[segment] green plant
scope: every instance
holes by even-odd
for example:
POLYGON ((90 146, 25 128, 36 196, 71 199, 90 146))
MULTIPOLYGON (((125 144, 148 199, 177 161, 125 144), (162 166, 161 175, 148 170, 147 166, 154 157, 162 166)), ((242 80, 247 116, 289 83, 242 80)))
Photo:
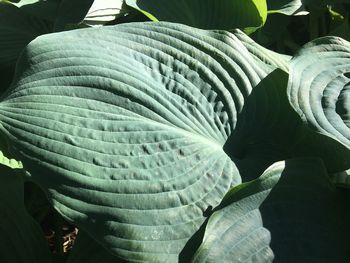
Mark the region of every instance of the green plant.
MULTIPOLYGON (((0 192, 2 209, 9 216, 2 218, 0 231, 13 239, 0 238, 0 262, 50 262, 50 254, 37 225, 27 213, 23 204, 23 181, 28 180, 40 186, 55 209, 66 219, 79 227, 79 235, 67 262, 178 262, 270 262, 274 259, 280 262, 346 262, 349 258, 348 195, 350 159, 349 103, 350 43, 337 37, 325 37, 312 40, 291 57, 263 48, 239 29, 232 29, 232 24, 225 24, 225 30, 204 30, 177 23, 161 22, 122 23, 112 27, 90 28, 44 35, 35 39, 21 52, 11 87, 2 94, 0 105, 0 126, 3 150, 0 192), (38 249, 5 254, 1 252, 20 244, 38 249), (12 221, 14 212, 20 214, 12 221)), ((78 27, 74 21, 60 18, 54 28, 78 27)), ((153 8, 142 11, 159 20, 153 8)), ((135 15, 131 9, 119 19, 135 15)), ((282 12, 296 12, 290 9, 283 5, 282 12)), ((245 29, 253 27, 249 23, 239 27, 245 29)), ((293 7, 300 1, 289 1, 293 7)))

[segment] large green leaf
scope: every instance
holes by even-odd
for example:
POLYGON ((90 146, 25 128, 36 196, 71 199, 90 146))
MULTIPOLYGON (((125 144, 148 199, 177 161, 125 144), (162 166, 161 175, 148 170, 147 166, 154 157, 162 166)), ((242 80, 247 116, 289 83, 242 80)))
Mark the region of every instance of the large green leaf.
POLYGON ((23 192, 23 177, 14 170, 12 170, 8 167, 0 165, 0 209, 1 213, 0 220, 0 262, 33 263, 44 262, 51 263, 51 258, 49 249, 43 233, 39 226, 27 212, 24 207, 23 192))
POLYGON ((251 182, 240 185, 232 189, 225 197, 222 203, 209 219, 202 244, 194 256, 194 262, 272 262, 273 255, 269 247, 270 237, 267 228, 271 233, 271 247, 275 256, 274 262, 345 262, 349 259, 348 240, 349 229, 347 219, 343 217, 343 211, 348 200, 343 200, 335 188, 330 182, 325 168, 321 160, 312 158, 294 159, 276 163, 266 170, 262 176, 251 182))
POLYGON ((223 0, 219 1, 215 0, 169 0, 165 1, 155 0, 126 0, 125 2, 130 6, 142 12, 152 20, 155 21, 167 21, 186 24, 197 28, 210 29, 256 28, 262 26, 266 19, 267 13, 266 0, 223 0))
POLYGON ((242 181, 235 166, 223 150, 223 145, 236 125, 237 115, 242 109, 245 99, 256 85, 271 71, 271 67, 257 61, 234 35, 224 31, 218 32, 204 31, 178 24, 152 23, 127 24, 99 29, 77 30, 39 37, 29 45, 18 63, 16 81, 0 103, 1 130, 23 162, 24 167, 32 174, 32 179, 48 190, 49 196, 57 210, 87 232, 117 256, 133 261, 174 262, 187 241, 204 222, 206 209, 217 206, 228 189, 242 181))
POLYGON ((296 55, 291 62, 288 89, 288 96, 291 104, 296 111, 310 130, 309 135, 303 144, 306 145, 323 158, 329 171, 333 172, 349 169, 350 165, 350 54, 350 43, 339 38, 333 37, 325 37, 313 41, 302 48, 296 55))

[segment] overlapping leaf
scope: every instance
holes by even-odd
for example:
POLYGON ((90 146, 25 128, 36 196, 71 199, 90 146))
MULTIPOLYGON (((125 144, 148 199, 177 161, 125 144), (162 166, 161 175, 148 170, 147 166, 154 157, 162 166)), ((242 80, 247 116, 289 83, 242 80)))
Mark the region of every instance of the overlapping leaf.
POLYGON ((314 150, 314 154, 321 156, 325 161, 327 168, 331 171, 341 171, 350 168, 350 52, 350 43, 339 38, 333 37, 324 37, 311 42, 301 49, 291 62, 289 83, 288 88, 288 96, 291 104, 296 111, 310 129, 310 133, 304 143, 314 150))
POLYGON ((274 164, 259 178, 251 182, 243 184, 232 189, 225 197, 222 203, 209 219, 202 245, 194 256, 193 262, 271 262, 273 258, 272 250, 275 255, 275 262, 346 262, 350 255, 347 240, 349 229, 346 219, 343 215, 343 210, 347 204, 346 200, 342 200, 335 188, 330 182, 325 168, 321 160, 310 158, 294 159, 274 164), (272 242, 269 249, 270 235, 266 229, 270 230, 272 242))
POLYGON ((125 2, 130 6, 139 10, 149 17, 152 21, 167 21, 186 24, 195 27, 205 29, 230 29, 239 28, 243 29, 248 28, 257 28, 263 25, 266 19, 267 13, 266 0, 236 0, 238 1, 226 0, 219 1, 213 0, 170 0, 166 1, 152 0, 126 0, 125 2))
POLYGON ((221 148, 236 125, 237 115, 242 109, 245 99, 256 85, 271 71, 271 67, 257 61, 234 35, 227 32, 217 32, 203 31, 178 24, 158 23, 138 23, 100 29, 79 30, 40 37, 29 45, 19 62, 18 74, 14 85, 4 97, 0 105, 1 130, 11 143, 15 152, 22 158, 24 166, 32 175, 32 179, 48 190, 55 207, 67 218, 72 220, 117 256, 131 261, 174 262, 187 241, 205 220, 204 211, 217 205, 230 187, 239 183, 241 179, 234 164, 221 148))

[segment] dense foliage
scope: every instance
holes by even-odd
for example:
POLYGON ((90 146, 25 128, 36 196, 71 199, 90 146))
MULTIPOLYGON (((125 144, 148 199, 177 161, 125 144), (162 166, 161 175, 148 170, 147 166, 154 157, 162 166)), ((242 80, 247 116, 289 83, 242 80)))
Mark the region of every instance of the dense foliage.
POLYGON ((173 0, 164 1, 150 0, 23 0, 0 2, 0 68, 1 72, 0 129, 1 134, 0 149, 0 262, 65 262, 70 263, 93 262, 348 262, 350 258, 349 224, 350 150, 350 55, 349 0, 314 0, 173 0), (62 256, 60 234, 65 221, 80 228, 71 253, 62 256), (56 254, 51 253, 42 229, 43 222, 52 219, 52 227, 56 233, 56 254))

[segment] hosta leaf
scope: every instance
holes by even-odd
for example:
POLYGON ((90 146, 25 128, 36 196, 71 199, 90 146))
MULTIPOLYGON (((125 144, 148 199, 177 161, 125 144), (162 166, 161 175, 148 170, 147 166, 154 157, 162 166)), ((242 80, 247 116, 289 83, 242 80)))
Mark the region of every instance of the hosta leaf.
POLYGON ((0 165, 0 207, 1 211, 0 222, 0 262, 32 263, 45 262, 51 262, 50 252, 46 241, 40 227, 29 215, 25 209, 23 199, 23 178, 14 170, 12 170, 8 167, 0 165))
POLYGON ((330 172, 346 170, 350 167, 350 43, 339 38, 333 37, 324 37, 311 42, 301 49, 291 62, 288 89, 288 96, 291 104, 295 110, 301 117, 310 130, 310 134, 305 143, 310 144, 315 153, 321 156, 324 160, 330 172))
POLYGON ((64 216, 86 231, 115 255, 133 261, 174 262, 187 241, 205 220, 204 211, 216 206, 229 188, 239 183, 241 179, 234 164, 221 148, 236 125, 237 113, 241 111, 246 98, 271 69, 263 63, 258 63, 235 36, 225 31, 219 32, 204 31, 178 24, 162 23, 135 23, 97 29, 77 30, 39 37, 29 45, 18 63, 16 81, 0 103, 0 119, 3 133, 23 162, 24 167, 32 174, 32 179, 48 190, 52 203, 64 216))
POLYGON ((305 7, 304 4, 305 0, 267 0, 268 13, 279 13, 287 15, 304 15, 309 13, 305 11, 305 7))
POLYGON ((271 247, 275 256, 275 262, 346 262, 350 255, 347 240, 349 229, 347 222, 343 215, 342 208, 345 200, 341 200, 336 190, 329 181, 327 172, 321 160, 310 158, 294 159, 277 163, 268 168, 261 177, 251 182, 240 185, 232 189, 225 197, 222 203, 209 219, 202 245, 197 252, 194 258, 194 262, 270 262, 273 257, 269 246, 270 236, 266 228, 271 232, 271 247))
POLYGON ((263 227, 263 223, 259 208, 270 192, 276 182, 273 179, 270 183, 264 174, 262 177, 251 183, 245 183, 235 187, 228 194, 221 207, 214 209, 216 210, 210 217, 205 230, 205 234, 201 245, 192 259, 192 263, 215 262, 272 262, 274 256, 272 251, 269 246, 271 239, 269 231, 263 227))
POLYGON ((197 28, 210 29, 256 28, 263 25, 267 15, 266 0, 238 0, 234 1, 230 0, 223 0, 219 1, 215 0, 170 0, 166 1, 154 0, 125 0, 126 4, 141 11, 153 21, 168 21, 186 24, 197 28))

